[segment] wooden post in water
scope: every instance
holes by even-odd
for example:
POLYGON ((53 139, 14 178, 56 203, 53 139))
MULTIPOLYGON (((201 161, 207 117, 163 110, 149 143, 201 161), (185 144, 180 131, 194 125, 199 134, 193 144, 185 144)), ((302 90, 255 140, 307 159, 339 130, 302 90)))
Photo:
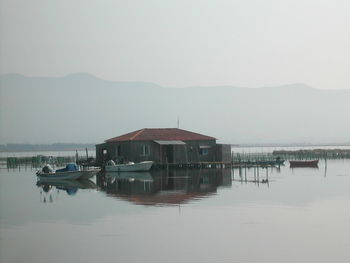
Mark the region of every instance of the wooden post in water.
POLYGON ((256 168, 258 167, 255 166, 253 167, 254 171, 254 181, 256 181, 256 168))
POLYGON ((88 149, 86 147, 86 159, 87 157, 86 161, 88 162, 88 149))

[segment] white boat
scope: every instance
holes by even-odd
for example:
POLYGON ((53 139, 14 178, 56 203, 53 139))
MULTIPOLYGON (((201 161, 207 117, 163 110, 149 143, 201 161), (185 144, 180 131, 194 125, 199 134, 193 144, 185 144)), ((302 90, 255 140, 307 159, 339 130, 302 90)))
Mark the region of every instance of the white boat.
POLYGON ((132 162, 125 164, 115 164, 114 161, 110 160, 111 161, 108 161, 105 167, 105 170, 109 172, 136 172, 149 171, 151 168, 154 162, 152 161, 146 161, 138 163, 134 163, 132 162))

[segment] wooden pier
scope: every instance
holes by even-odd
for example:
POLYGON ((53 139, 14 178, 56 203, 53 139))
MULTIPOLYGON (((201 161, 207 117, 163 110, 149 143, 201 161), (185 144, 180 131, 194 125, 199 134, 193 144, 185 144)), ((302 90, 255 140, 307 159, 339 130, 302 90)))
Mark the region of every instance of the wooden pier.
POLYGON ((155 164, 153 165, 153 169, 217 169, 238 168, 253 168, 258 167, 262 168, 271 167, 276 167, 281 165, 279 165, 269 164, 257 162, 242 163, 236 162, 201 162, 199 163, 177 163, 159 164, 155 164))

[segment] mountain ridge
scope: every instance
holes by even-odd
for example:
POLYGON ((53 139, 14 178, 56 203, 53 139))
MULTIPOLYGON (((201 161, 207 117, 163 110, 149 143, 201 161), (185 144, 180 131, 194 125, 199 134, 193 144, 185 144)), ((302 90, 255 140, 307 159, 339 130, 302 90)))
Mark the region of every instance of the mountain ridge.
POLYGON ((350 141, 350 125, 347 121, 350 110, 350 90, 328 90, 316 89, 304 84, 291 84, 280 87, 248 88, 230 86, 175 88, 168 88, 147 82, 118 82, 101 80, 87 73, 78 73, 65 77, 53 78, 47 77, 43 78, 29 77, 11 74, 0 77, 0 143, 5 144, 10 142, 31 143, 52 143, 57 141, 68 142, 99 142, 131 131, 149 127, 176 127, 178 117, 180 121, 180 128, 216 137, 222 142, 234 144, 251 143, 329 142, 350 141))
POLYGON ((350 89, 320 89, 309 85, 305 83, 300 82, 270 86, 254 87, 245 87, 230 85, 196 85, 181 87, 180 88, 163 86, 153 82, 137 81, 128 81, 106 80, 87 72, 77 72, 59 76, 27 76, 23 74, 17 73, 12 73, 0 74, 0 82, 4 80, 9 80, 13 81, 20 80, 68 80, 91 81, 98 81, 115 84, 132 84, 152 86, 157 87, 171 89, 182 89, 213 88, 226 89, 228 88, 241 89, 291 89, 289 88, 298 89, 313 89, 327 91, 350 91, 350 89))

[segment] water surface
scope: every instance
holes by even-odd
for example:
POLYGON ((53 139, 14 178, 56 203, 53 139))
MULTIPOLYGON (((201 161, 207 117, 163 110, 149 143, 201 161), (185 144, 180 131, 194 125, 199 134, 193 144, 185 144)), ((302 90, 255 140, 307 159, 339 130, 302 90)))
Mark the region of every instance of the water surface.
POLYGON ((91 181, 47 185, 38 183, 33 169, 0 169, 0 262, 7 262, 125 262, 308 262, 350 262, 350 190, 350 160, 328 160, 327 165, 321 160, 318 169, 306 168, 290 169, 288 165, 279 169, 261 169, 254 183, 254 170, 207 169, 144 173, 140 175, 131 174, 122 178, 112 174, 95 178, 91 181), (263 179, 268 179, 268 183, 261 183, 263 179))

